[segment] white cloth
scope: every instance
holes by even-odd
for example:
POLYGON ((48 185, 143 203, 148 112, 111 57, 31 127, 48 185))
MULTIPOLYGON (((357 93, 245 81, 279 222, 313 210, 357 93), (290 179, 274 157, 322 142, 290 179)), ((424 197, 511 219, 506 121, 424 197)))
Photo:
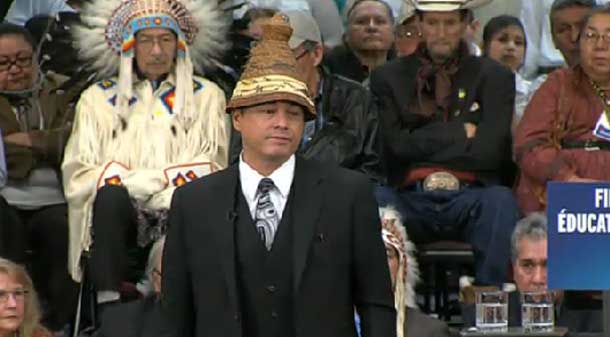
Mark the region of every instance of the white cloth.
POLYGON ((517 72, 515 75, 516 94, 515 99, 515 112, 514 121, 513 125, 516 127, 522 118, 525 110, 527 106, 533 95, 538 89, 547 79, 547 74, 540 75, 533 80, 527 80, 517 72))
POLYGON ((60 12, 74 12, 74 9, 66 4, 66 0, 14 0, 5 17, 5 21, 19 25, 24 25, 31 18, 37 15, 54 15, 60 12))
POLYGON ((536 77, 539 67, 559 67, 565 64, 563 57, 560 52, 556 49, 552 39, 552 33, 550 23, 550 9, 554 0, 538 0, 534 1, 528 0, 522 2, 520 17, 524 27, 526 36, 527 44, 525 63, 522 72, 526 78, 536 77))
POLYGON ((324 44, 329 47, 334 47, 340 45, 342 42, 342 37, 344 33, 344 29, 339 11, 334 2, 330 0, 308 0, 312 15, 316 21, 318 23, 324 44))
POLYGON ((70 242, 69 268, 75 281, 79 281, 82 276, 79 263, 81 253, 89 249, 91 242, 90 231, 93 205, 98 189, 106 184, 121 184, 127 188, 131 197, 137 200, 147 210, 169 209, 172 194, 176 187, 209 173, 226 167, 230 124, 228 116, 225 111, 226 104, 224 94, 216 84, 197 76, 193 76, 194 100, 192 105, 194 120, 185 126, 179 116, 173 113, 173 91, 176 85, 173 73, 154 90, 148 79, 133 84, 133 97, 124 123, 119 121, 115 105, 118 85, 116 78, 95 84, 84 91, 77 105, 73 130, 67 145, 62 166, 64 189, 69 208, 70 242))
MULTIPOLYGON (((294 176, 295 164, 295 156, 293 155, 266 178, 272 179, 276 187, 270 191, 270 198, 279 216, 280 222, 289 194, 294 176)), ((259 173, 243 160, 243 153, 240 157, 239 165, 240 181, 242 192, 247 203, 252 217, 254 220, 258 198, 257 191, 260 180, 266 177, 259 173)))

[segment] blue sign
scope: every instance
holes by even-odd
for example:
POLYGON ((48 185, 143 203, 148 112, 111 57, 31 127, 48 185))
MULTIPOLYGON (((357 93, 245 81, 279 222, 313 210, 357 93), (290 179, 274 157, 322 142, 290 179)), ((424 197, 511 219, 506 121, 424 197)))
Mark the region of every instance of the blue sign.
POLYGON ((548 281, 550 289, 589 290, 610 290, 610 183, 566 183, 552 182, 547 185, 548 206, 547 210, 548 220, 548 281))

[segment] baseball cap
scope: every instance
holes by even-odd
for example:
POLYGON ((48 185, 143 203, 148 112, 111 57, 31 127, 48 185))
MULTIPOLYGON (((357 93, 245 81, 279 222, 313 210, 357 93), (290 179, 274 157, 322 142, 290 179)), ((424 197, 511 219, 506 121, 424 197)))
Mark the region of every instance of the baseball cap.
POLYGON ((293 30, 292 35, 288 43, 290 48, 294 49, 306 41, 311 41, 321 43, 322 41, 321 34, 317 23, 308 11, 297 10, 299 11, 288 11, 283 13, 288 16, 290 25, 293 30))

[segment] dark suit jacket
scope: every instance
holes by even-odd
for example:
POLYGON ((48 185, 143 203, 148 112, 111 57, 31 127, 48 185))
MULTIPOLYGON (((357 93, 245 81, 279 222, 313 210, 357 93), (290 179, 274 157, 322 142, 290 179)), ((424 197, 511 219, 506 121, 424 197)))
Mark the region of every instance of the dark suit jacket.
POLYGON ((101 316, 101 325, 95 337, 173 337, 172 332, 161 309, 161 305, 156 296, 150 296, 139 300, 127 303, 115 305, 106 309, 101 316))
POLYGON ((504 171, 507 164, 511 162, 511 124, 514 108, 515 86, 514 76, 510 71, 493 60, 483 57, 468 57, 461 61, 458 72, 453 76, 447 120, 439 113, 431 117, 425 117, 410 111, 409 106, 416 97, 416 80, 419 70, 422 65, 417 55, 412 55, 396 59, 375 70, 371 75, 370 87, 379 104, 379 112, 385 143, 392 159, 387 160, 390 164, 389 169, 395 183, 401 182, 406 169, 421 166, 440 166, 450 169, 474 172, 482 182, 496 183, 508 180, 508 174, 504 171), (468 122, 477 125, 476 137, 467 140, 463 124, 468 122))
POLYGON ((407 308, 405 327, 405 336, 410 337, 450 337, 452 335, 446 323, 427 315, 416 309, 411 308, 407 308))
MULTIPOLYGON (((297 158, 290 200, 293 231, 293 281, 294 325, 295 337, 356 337, 353 315, 354 306, 361 313, 364 337, 395 337, 395 315, 391 286, 384 248, 380 235, 380 223, 371 185, 364 176, 354 172, 297 158)), ((234 232, 236 196, 241 193, 238 165, 232 165, 227 169, 188 184, 176 190, 173 197, 163 263, 163 305, 171 317, 178 337, 248 337, 248 331, 242 331, 240 306, 237 289, 234 232)))

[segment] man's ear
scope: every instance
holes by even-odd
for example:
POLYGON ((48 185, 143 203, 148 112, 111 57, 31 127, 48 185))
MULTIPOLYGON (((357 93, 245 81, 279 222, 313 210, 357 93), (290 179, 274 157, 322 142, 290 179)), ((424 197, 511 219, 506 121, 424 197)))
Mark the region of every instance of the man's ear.
POLYGON ((241 132, 241 118, 243 117, 243 113, 242 109, 234 109, 232 113, 231 114, 232 122, 234 129, 241 132))
POLYGON ((320 43, 318 43, 316 47, 311 51, 314 60, 314 64, 317 68, 321 63, 324 55, 324 48, 322 44, 320 43))

